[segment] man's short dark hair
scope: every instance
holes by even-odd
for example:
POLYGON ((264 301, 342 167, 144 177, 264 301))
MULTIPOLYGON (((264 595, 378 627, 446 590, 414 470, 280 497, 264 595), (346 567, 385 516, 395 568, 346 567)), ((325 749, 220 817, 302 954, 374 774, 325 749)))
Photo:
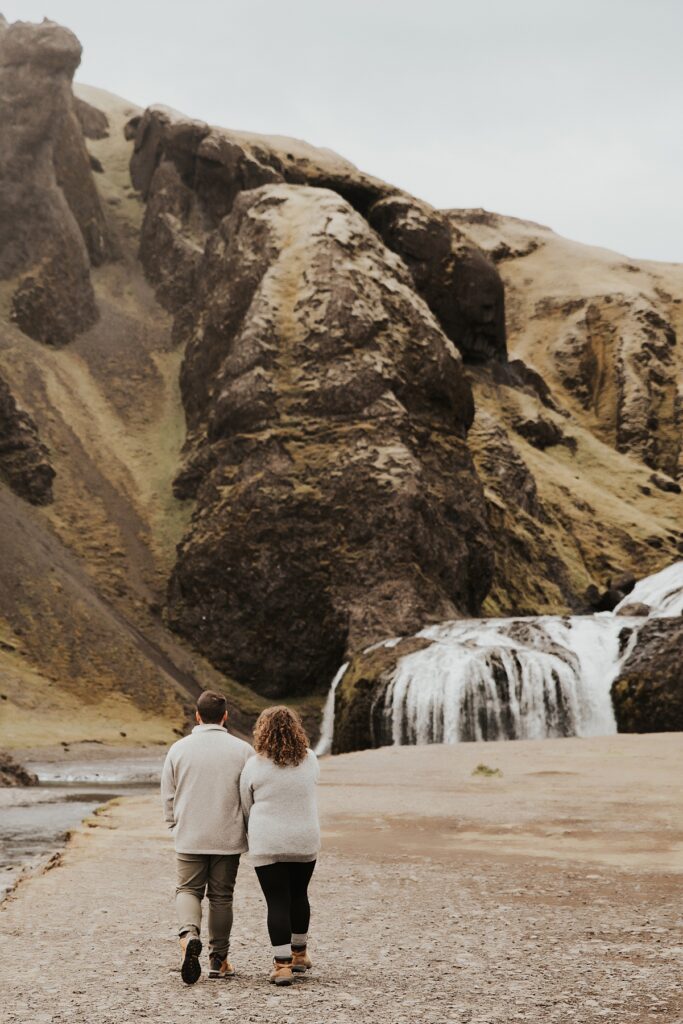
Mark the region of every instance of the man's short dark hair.
POLYGON ((206 690, 198 697, 196 708, 203 723, 208 724, 220 724, 227 709, 227 702, 225 696, 217 692, 210 690, 206 690))

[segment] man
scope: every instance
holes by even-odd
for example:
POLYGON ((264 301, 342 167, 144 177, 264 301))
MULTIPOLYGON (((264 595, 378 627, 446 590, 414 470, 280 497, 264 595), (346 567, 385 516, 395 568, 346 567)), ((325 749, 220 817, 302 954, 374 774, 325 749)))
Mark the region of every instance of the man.
POLYGON ((236 974, 228 958, 230 936, 233 918, 233 892, 241 854, 248 849, 239 791, 239 779, 245 763, 254 752, 251 746, 226 732, 227 704, 223 694, 208 690, 202 693, 196 704, 196 724, 191 734, 174 743, 167 754, 162 774, 161 789, 165 817, 174 838, 177 872, 176 907, 182 956, 181 977, 186 984, 194 984, 201 976, 200 953, 201 902, 206 892, 209 902, 208 916, 210 979, 225 979, 236 974))

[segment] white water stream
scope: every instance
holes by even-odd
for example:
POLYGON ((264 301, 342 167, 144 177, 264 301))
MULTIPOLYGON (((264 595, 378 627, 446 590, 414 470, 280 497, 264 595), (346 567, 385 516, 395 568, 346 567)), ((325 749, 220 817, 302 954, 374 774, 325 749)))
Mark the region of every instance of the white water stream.
MULTIPOLYGON (((650 606, 650 617, 683 615, 683 560, 640 582, 616 610, 589 616, 544 616, 521 618, 458 620, 427 627, 416 635, 433 641, 429 646, 399 659, 388 684, 378 699, 383 704, 374 708, 372 728, 376 742, 397 744, 454 743, 461 741, 603 735, 617 732, 610 690, 624 660, 637 643, 637 633, 647 618, 616 615, 619 608, 637 602, 650 606)), ((333 742, 335 692, 348 666, 343 664, 335 676, 328 695, 317 753, 329 753, 333 742)), ((384 646, 395 646, 396 638, 384 642, 384 646)))

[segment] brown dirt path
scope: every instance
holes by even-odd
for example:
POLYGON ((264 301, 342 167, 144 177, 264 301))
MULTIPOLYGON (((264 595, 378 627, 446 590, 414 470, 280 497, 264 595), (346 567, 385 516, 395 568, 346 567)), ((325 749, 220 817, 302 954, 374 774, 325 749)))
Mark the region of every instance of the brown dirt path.
POLYGON ((680 767, 682 735, 376 750, 325 760, 320 794, 326 846, 312 887, 315 971, 290 989, 275 990, 265 982, 268 959, 264 906, 251 869, 244 863, 239 876, 232 955, 240 975, 232 981, 184 987, 178 976, 171 896, 173 859, 155 798, 134 797, 109 807, 71 841, 60 866, 23 884, 0 911, 0 986, 5 1024, 136 1024, 145 1020, 173 1024, 217 1021, 262 1024, 345 1024, 350 1021, 382 1024, 542 1022, 683 1022, 683 910, 683 808, 680 767), (502 770, 503 776, 471 776, 481 761, 502 770))

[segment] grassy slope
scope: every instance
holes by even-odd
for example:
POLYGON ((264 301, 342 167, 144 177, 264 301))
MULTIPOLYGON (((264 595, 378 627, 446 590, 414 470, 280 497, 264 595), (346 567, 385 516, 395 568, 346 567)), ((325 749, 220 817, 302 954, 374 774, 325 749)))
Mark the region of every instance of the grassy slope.
POLYGON ((63 350, 52 350, 25 337, 8 322, 9 284, 0 292, 0 360, 19 402, 33 414, 57 472, 54 504, 46 509, 33 509, 0 488, 0 695, 0 746, 15 747, 85 739, 116 741, 123 730, 128 741, 170 741, 185 719, 185 707, 199 689, 211 685, 227 690, 235 706, 234 722, 245 731, 264 702, 244 687, 219 675, 164 628, 157 613, 177 544, 188 522, 192 504, 175 501, 171 487, 186 429, 177 383, 181 353, 171 346, 170 318, 157 304, 135 258, 142 206, 129 184, 130 144, 123 139, 122 126, 135 109, 96 90, 81 88, 81 95, 105 108, 110 120, 110 138, 87 144, 105 168, 96 178, 108 217, 121 245, 122 259, 92 271, 101 318, 95 327, 63 350), (35 736, 36 709, 40 709, 40 727, 35 736))
MULTIPOLYGON (((542 226, 494 214, 490 223, 479 223, 475 211, 457 211, 456 221, 476 243, 489 252, 504 244, 519 255, 498 264, 505 283, 510 358, 520 358, 543 375, 565 417, 549 412, 534 396, 492 383, 488 374, 472 371, 478 416, 489 414, 508 431, 509 441, 534 475, 540 499, 553 522, 532 524, 512 505, 501 511, 506 528, 532 544, 538 550, 554 551, 565 564, 573 586, 581 593, 589 583, 603 584, 612 571, 626 568, 640 576, 654 572, 680 557, 683 523, 682 496, 663 492, 650 484, 651 469, 635 458, 614 451, 614 384, 610 373, 604 374, 597 405, 587 410, 563 386, 557 369, 556 354, 570 325, 564 305, 578 299, 599 301, 605 296, 623 297, 624 307, 643 296, 675 327, 679 341, 676 351, 679 382, 683 368, 683 265, 633 261, 606 250, 571 242, 542 226), (515 418, 536 418, 540 416, 554 421, 578 443, 575 454, 561 445, 540 452, 512 429, 515 418)), ((502 567, 483 610, 487 613, 566 611, 566 602, 556 579, 549 576, 541 559, 531 566, 507 550, 512 565, 502 567)), ((617 310, 616 331, 630 329, 626 318, 620 323, 617 310)), ((477 462, 481 459, 474 430, 471 441, 477 462)))

